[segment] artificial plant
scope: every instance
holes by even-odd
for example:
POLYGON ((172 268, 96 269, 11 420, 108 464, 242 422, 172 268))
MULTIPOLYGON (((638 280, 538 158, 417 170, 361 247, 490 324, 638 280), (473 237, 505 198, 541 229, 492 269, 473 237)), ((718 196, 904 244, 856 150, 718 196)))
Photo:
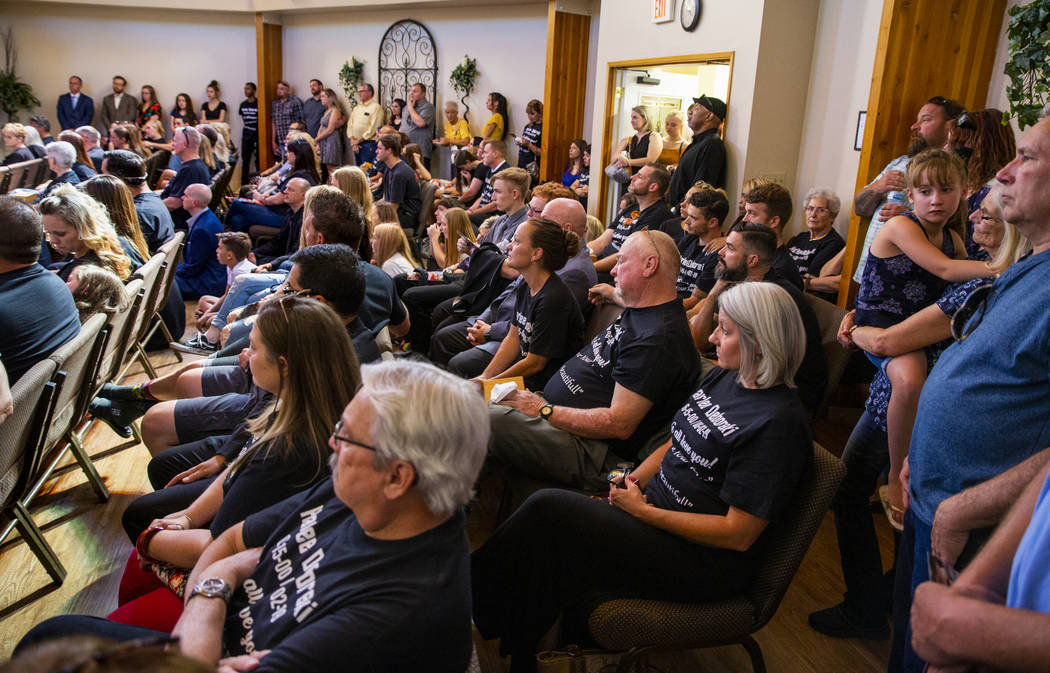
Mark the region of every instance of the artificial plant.
POLYGON ((452 71, 450 77, 450 83, 456 93, 460 96, 460 100, 465 107, 464 118, 469 123, 469 106, 465 99, 474 91, 479 73, 476 60, 465 54, 464 61, 455 67, 452 71))

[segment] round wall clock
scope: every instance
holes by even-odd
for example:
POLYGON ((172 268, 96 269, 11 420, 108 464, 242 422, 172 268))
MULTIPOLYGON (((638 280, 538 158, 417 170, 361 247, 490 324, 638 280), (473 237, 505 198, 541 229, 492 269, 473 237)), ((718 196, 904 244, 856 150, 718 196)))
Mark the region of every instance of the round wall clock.
POLYGON ((702 0, 681 0, 680 21, 682 28, 687 31, 693 31, 698 25, 701 13, 702 0))

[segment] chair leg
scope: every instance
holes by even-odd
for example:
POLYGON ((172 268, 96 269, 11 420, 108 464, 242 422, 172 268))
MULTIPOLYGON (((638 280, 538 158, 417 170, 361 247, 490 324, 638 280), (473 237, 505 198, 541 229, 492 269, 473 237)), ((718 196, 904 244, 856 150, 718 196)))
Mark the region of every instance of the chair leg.
MULTIPOLYGON (((160 328, 165 339, 169 343, 173 343, 175 339, 159 314, 155 314, 155 318, 158 322, 159 328, 160 328)), ((179 362, 183 362, 183 354, 179 351, 172 349, 170 349, 175 355, 179 362)))
POLYGON ((759 644, 751 636, 747 636, 739 642, 747 652, 751 660, 754 673, 766 673, 766 669, 764 663, 764 659, 759 644))
POLYGON ((12 513, 21 536, 52 579, 57 584, 61 584, 66 576, 66 572, 57 555, 33 520, 30 514, 22 504, 16 501, 12 507, 12 513))
POLYGON ((109 492, 81 443, 74 433, 69 433, 68 439, 70 446, 75 458, 84 472, 90 484, 101 502, 107 502, 109 498, 109 492))
POLYGON ((148 356, 141 343, 136 343, 134 346, 139 360, 148 375, 151 379, 158 378, 157 373, 149 359, 148 356))
POLYGON ((143 441, 140 428, 140 424, 139 420, 134 420, 130 425, 132 432, 132 436, 137 444, 143 444, 143 441))

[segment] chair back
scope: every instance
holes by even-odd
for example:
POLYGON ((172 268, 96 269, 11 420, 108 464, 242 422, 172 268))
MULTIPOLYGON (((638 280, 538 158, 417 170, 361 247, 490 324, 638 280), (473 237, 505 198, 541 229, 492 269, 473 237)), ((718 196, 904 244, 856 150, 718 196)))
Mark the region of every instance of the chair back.
POLYGON ((423 236, 427 228, 431 222, 432 213, 432 209, 435 198, 438 185, 433 181, 428 181, 421 185, 421 206, 418 218, 418 224, 416 232, 416 236, 423 236))
POLYGON ((139 278, 143 281, 142 290, 146 293, 142 308, 133 319, 132 336, 133 341, 139 341, 148 328, 152 314, 152 305, 162 280, 164 268, 166 261, 166 255, 158 251, 141 267, 132 274, 132 279, 139 278))
POLYGON ((147 183, 151 189, 155 187, 158 176, 167 166, 171 157, 171 151, 167 150, 158 150, 145 160, 146 175, 147 183))
POLYGON ((827 383, 823 397, 814 415, 816 417, 822 414, 836 390, 852 354, 841 346, 837 340, 837 333, 842 320, 846 313, 845 309, 806 292, 805 296, 807 302, 812 308, 816 316, 821 335, 821 342, 827 369, 827 383))
POLYGON ((14 412, 0 426, 0 506, 5 509, 21 497, 29 480, 34 456, 38 453, 48 415, 51 411, 55 387, 51 380, 57 369, 57 363, 50 359, 44 359, 28 370, 11 388, 14 412))
POLYGON ((40 162, 36 169, 36 171, 31 182, 26 186, 33 187, 42 183, 50 177, 54 177, 46 158, 42 158, 37 160, 40 162))
POLYGON ((83 408, 81 392, 85 387, 86 378, 93 373, 101 353, 102 341, 99 334, 107 322, 108 316, 101 314, 95 314, 84 323, 78 336, 54 352, 50 357, 56 364, 59 370, 54 378, 64 374, 64 384, 59 387, 53 415, 47 431, 44 445, 46 449, 53 447, 77 425, 86 410, 83 408))
POLYGON ((181 258, 186 232, 180 231, 167 243, 162 246, 161 250, 171 250, 165 256, 165 265, 161 275, 160 285, 153 299, 151 316, 159 314, 170 294, 171 287, 174 282, 178 264, 181 258))
POLYGON ((8 165, 9 173, 9 187, 8 191, 23 187, 25 182, 28 182, 25 178, 30 166, 34 161, 20 162, 8 165))
POLYGON ((209 208, 218 215, 224 210, 224 198, 227 194, 227 190, 231 179, 234 166, 228 163, 215 177, 211 183, 212 195, 212 200, 209 208))
POLYGON ((180 248, 186 235, 184 231, 180 231, 175 233, 170 239, 159 247, 158 252, 165 254, 168 260, 177 262, 180 260, 172 255, 172 254, 175 249, 180 248))
POLYGON ((140 278, 133 278, 126 284, 124 297, 125 305, 124 309, 112 315, 108 329, 108 335, 100 362, 94 393, 103 384, 115 379, 120 369, 123 359, 123 355, 130 345, 130 336, 134 327, 134 319, 141 310, 145 295, 143 288, 145 282, 140 278))
POLYGON ((799 567, 845 473, 845 465, 838 459, 814 441, 812 465, 808 473, 802 480, 785 516, 769 530, 770 537, 765 541, 766 551, 759 563, 756 577, 747 593, 755 609, 755 630, 765 625, 773 616, 799 567))
POLYGON ((623 311, 623 307, 613 303, 607 302, 592 309, 590 318, 587 323, 585 330, 585 339, 589 342, 596 336, 607 328, 620 316, 623 311))

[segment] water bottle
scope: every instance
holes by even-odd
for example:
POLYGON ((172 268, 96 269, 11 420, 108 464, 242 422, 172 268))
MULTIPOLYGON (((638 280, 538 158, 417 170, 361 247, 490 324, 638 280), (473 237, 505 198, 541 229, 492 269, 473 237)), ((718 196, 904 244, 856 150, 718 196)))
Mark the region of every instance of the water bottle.
POLYGON ((904 191, 894 190, 888 193, 886 197, 886 204, 899 205, 903 207, 907 207, 908 203, 907 197, 904 191))

